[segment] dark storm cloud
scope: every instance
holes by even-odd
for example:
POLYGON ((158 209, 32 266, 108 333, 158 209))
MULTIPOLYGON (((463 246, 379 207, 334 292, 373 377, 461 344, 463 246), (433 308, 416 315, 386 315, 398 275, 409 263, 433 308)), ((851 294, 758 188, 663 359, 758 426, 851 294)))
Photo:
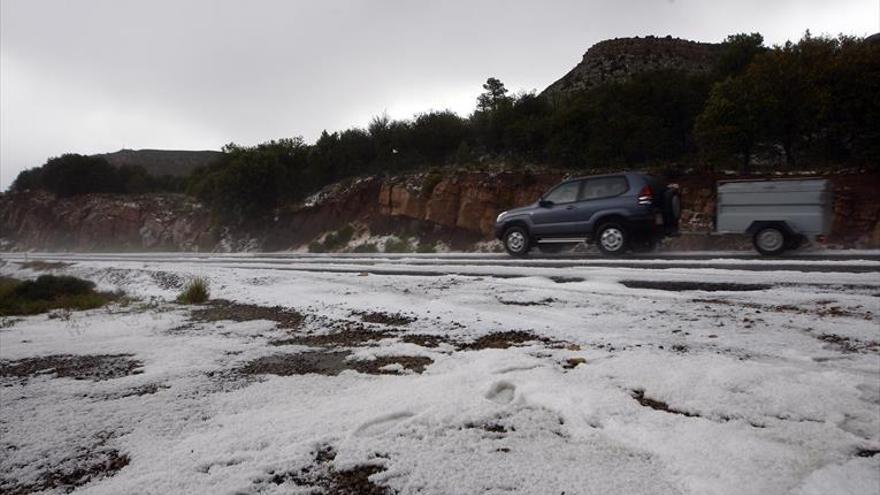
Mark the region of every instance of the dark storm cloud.
POLYGON ((271 138, 300 135, 312 141, 321 130, 366 124, 370 117, 386 111, 395 118, 434 108, 469 113, 486 77, 497 76, 513 90, 542 89, 574 66, 588 46, 605 38, 652 34, 718 42, 729 33, 760 31, 771 44, 799 38, 806 28, 815 33, 866 35, 877 30, 877 0, 725 1, 665 0, 521 2, 505 1, 249 1, 1 0, 0 15, 0 188, 5 189, 21 169, 42 164, 48 156, 69 152, 92 153, 128 148, 216 149, 230 141, 248 144, 271 138))

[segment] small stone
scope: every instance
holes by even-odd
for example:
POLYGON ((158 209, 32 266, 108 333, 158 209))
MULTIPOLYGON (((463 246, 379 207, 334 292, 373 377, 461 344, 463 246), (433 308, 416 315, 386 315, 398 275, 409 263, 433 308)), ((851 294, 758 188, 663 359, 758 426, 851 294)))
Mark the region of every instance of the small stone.
POLYGON ((585 358, 581 357, 571 357, 573 358, 568 358, 563 366, 566 369, 572 369, 576 367, 581 364, 583 364, 587 362, 585 358))

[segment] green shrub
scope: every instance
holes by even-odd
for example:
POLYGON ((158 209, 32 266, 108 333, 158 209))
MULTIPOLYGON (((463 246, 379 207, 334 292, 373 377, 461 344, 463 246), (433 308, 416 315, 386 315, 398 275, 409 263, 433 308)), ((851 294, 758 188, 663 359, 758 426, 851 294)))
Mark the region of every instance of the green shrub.
POLYGON ((206 277, 195 277, 188 283, 181 294, 177 297, 177 302, 183 304, 198 304, 206 302, 209 298, 210 294, 209 289, 209 283, 206 277))
POLYGON ((434 243, 420 242, 417 248, 417 253, 436 253, 436 248, 434 243))
POLYGON ((384 248, 384 253, 400 253, 411 252, 410 245, 407 238, 403 238, 399 239, 395 238, 391 238, 386 241, 384 248))
POLYGON ((338 230, 327 235, 324 240, 323 246, 326 251, 335 251, 345 246, 351 239, 354 233, 353 227, 349 224, 348 224, 338 230))
POLYGON ((348 224, 338 230, 330 233, 324 237, 323 242, 316 240, 312 241, 308 246, 309 252, 322 253, 332 251, 336 251, 344 247, 351 239, 354 233, 354 229, 352 225, 348 224))
POLYGON ((30 315, 42 313, 55 309, 82 310, 97 308, 112 300, 114 296, 94 291, 95 284, 89 281, 69 276, 42 275, 35 280, 21 281, 10 278, 0 278, 0 316, 23 315, 30 315))
POLYGON ((354 247, 353 252, 358 253, 378 253, 378 248, 375 243, 364 243, 354 247))

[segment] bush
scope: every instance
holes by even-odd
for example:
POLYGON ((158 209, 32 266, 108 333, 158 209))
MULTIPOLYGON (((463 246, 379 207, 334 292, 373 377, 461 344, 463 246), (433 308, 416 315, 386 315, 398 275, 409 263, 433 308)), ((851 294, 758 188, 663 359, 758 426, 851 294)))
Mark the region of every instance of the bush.
POLYGON ((182 293, 177 297, 177 302, 183 304, 198 304, 206 302, 209 298, 210 294, 209 289, 209 283, 206 277, 194 277, 187 285, 182 293))
POLYGON ((374 243, 366 243, 355 246, 353 250, 354 253, 378 253, 378 246, 374 243))
POLYGON ((403 238, 399 239, 395 238, 391 238, 386 241, 384 248, 384 253, 402 253, 411 252, 410 245, 407 238, 403 238))
POLYGON ((309 252, 321 253, 338 250, 344 247, 352 239, 354 232, 354 228, 349 224, 336 231, 330 233, 325 236, 323 242, 315 240, 308 245, 309 252))
POLYGON ((0 316, 25 315, 39 314, 54 309, 81 310, 91 309, 102 306, 113 299, 112 295, 99 293, 94 290, 95 284, 89 281, 69 276, 42 275, 35 280, 21 281, 10 278, 0 278, 0 316))
POLYGON ((420 242, 417 248, 417 253, 436 253, 436 248, 434 243, 420 242))

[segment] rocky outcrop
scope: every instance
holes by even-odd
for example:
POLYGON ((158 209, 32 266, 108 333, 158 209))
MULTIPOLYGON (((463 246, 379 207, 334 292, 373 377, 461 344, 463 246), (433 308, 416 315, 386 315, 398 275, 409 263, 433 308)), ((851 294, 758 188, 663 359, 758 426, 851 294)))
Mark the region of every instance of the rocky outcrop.
POLYGON ((619 38, 599 42, 588 49, 580 63, 564 76, 549 86, 542 94, 556 96, 584 90, 609 82, 621 82, 641 73, 662 70, 672 70, 693 73, 704 73, 710 71, 720 53, 720 44, 703 43, 669 37, 649 37, 619 38))
POLYGON ((95 194, 60 199, 43 192, 6 193, 0 197, 0 236, 9 248, 48 250, 194 250, 211 248, 217 240, 210 226, 210 212, 184 195, 159 194, 130 196, 95 194))

